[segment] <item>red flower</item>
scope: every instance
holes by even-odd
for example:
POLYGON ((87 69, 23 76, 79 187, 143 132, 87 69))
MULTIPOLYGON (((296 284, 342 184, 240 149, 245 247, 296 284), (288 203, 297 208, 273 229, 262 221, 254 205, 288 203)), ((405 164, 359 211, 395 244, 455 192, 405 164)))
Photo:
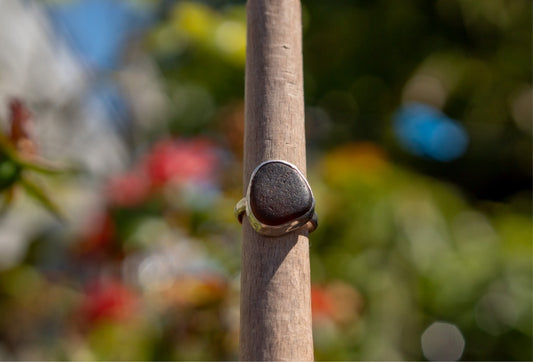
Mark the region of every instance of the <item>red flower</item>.
POLYGON ((196 139, 194 140, 165 140, 160 142, 155 145, 150 155, 147 157, 145 165, 147 172, 154 186, 158 187, 170 182, 178 182, 193 181, 208 182, 212 181, 217 162, 215 150, 211 143, 202 139, 196 139))
POLYGON ((110 214, 106 211, 92 217, 86 225, 82 236, 82 240, 80 247, 82 253, 98 254, 105 253, 109 250, 114 241, 116 232, 115 231, 115 226, 110 214))
POLYGON ((10 134, 10 139, 15 143, 23 138, 29 138, 27 130, 28 124, 31 118, 31 114, 21 100, 14 98, 9 102, 11 127, 10 134))
POLYGON ((31 113, 23 102, 17 98, 13 98, 9 103, 10 115, 9 114, 10 122, 10 132, 9 137, 14 146, 25 156, 31 156, 36 154, 36 146, 29 134, 29 130, 31 126, 31 113))
POLYGON ((312 309, 313 317, 315 321, 325 321, 330 320, 340 325, 348 325, 358 320, 363 312, 364 302, 363 298, 357 290, 349 284, 341 281, 334 281, 324 286, 312 285, 311 289, 312 309))
POLYGON ((334 313, 335 306, 335 302, 330 294, 326 288, 316 285, 312 285, 311 290, 312 310, 313 318, 320 319, 324 318, 327 319, 331 318, 334 313))
POLYGON ((88 287, 80 310, 82 319, 90 324, 93 324, 102 321, 111 321, 118 322, 127 320, 134 315, 138 303, 136 294, 118 280, 105 280, 91 283, 88 287))
POLYGON ((209 183, 213 181, 218 160, 215 147, 209 141, 202 139, 194 139, 190 140, 164 140, 155 144, 151 151, 140 164, 133 170, 110 178, 105 189, 106 196, 111 206, 128 207, 133 207, 141 204, 149 198, 154 191, 170 182, 180 183, 189 182, 209 183))
POLYGON ((105 192, 107 196, 107 198, 111 205, 122 207, 132 207, 140 204, 146 200, 149 196, 151 191, 150 186, 150 182, 144 172, 136 170, 112 177, 108 182, 105 192))

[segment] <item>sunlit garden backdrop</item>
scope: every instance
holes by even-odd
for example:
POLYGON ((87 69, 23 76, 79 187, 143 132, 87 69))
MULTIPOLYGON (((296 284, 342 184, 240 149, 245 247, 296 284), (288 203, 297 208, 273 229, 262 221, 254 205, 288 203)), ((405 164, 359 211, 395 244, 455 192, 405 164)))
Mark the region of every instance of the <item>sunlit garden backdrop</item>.
MULTIPOLYGON (((244 1, 112 0, 0 1, 0 360, 233 360, 238 358, 241 225, 233 217, 233 206, 241 196, 246 14, 244 1)), ((308 173, 316 198, 321 227, 310 237, 315 358, 321 360, 532 360, 532 352, 532 4, 531 0, 350 0, 338 1, 308 0, 303 3, 304 55, 308 173)))

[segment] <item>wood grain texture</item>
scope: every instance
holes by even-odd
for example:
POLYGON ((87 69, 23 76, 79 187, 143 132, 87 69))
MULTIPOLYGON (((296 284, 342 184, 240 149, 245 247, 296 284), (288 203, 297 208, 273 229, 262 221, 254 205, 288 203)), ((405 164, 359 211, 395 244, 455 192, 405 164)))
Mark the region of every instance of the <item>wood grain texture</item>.
MULTIPOLYGON (((251 173, 263 160, 280 159, 293 163, 305 174, 306 170, 302 55, 301 8, 299 0, 247 0, 247 51, 245 89, 245 115, 244 190, 246 190, 251 173)), ((242 360, 313 360, 310 287, 309 244, 306 230, 302 229, 280 237, 263 237, 255 232, 245 218, 243 224, 242 268, 241 285, 241 313, 240 356, 242 360)))

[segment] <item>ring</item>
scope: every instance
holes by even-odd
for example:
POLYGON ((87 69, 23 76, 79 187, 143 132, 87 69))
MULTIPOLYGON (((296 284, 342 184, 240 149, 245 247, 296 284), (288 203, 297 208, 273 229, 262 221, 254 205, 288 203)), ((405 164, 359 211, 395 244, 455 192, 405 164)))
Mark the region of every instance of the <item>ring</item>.
POLYGON ((266 236, 279 236, 306 226, 310 233, 317 228, 318 220, 315 210, 315 200, 310 186, 305 177, 296 166, 288 162, 280 160, 270 160, 260 164, 252 173, 245 197, 236 204, 234 212, 241 224, 245 213, 251 225, 256 232, 266 236))

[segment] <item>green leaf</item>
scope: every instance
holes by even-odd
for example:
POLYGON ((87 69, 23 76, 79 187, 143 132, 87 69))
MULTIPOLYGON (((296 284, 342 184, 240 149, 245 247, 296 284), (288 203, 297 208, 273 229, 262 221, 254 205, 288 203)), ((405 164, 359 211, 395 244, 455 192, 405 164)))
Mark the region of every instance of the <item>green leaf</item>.
POLYGON ((20 176, 22 170, 20 166, 15 162, 11 159, 7 158, 0 159, 0 192, 8 189, 16 183, 20 176))
POLYGON ((28 169, 40 173, 49 175, 72 174, 76 174, 81 172, 81 169, 68 165, 60 164, 56 164, 41 158, 29 159, 17 151, 17 149, 13 146, 8 138, 6 138, 4 134, 0 133, 0 154, 18 165, 22 168, 28 169))
POLYGON ((65 222, 66 219, 59 207, 50 199, 42 188, 38 185, 26 177, 20 177, 20 184, 30 197, 31 197, 35 200, 42 206, 57 217, 61 222, 65 222))
POLYGON ((73 174, 77 174, 81 172, 81 169, 74 167, 65 165, 61 165, 53 164, 48 161, 41 159, 37 162, 27 160, 21 157, 18 157, 17 162, 24 168, 43 174, 52 175, 73 174))

